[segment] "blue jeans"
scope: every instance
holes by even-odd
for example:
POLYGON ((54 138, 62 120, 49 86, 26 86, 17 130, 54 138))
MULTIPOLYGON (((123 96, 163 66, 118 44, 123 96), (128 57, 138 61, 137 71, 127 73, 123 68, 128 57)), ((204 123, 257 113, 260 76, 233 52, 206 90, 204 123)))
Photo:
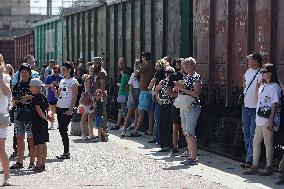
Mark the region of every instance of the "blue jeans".
POLYGON ((160 125, 159 127, 160 123, 160 105, 156 102, 153 104, 155 105, 154 116, 154 120, 155 120, 154 124, 156 136, 156 140, 159 145, 160 143, 160 133, 159 129, 160 125))
POLYGON ((246 162, 252 162, 253 160, 253 140, 255 132, 256 125, 255 121, 256 115, 256 108, 252 108, 244 107, 242 109, 242 119, 243 127, 244 139, 245 147, 247 155, 246 158, 246 162))

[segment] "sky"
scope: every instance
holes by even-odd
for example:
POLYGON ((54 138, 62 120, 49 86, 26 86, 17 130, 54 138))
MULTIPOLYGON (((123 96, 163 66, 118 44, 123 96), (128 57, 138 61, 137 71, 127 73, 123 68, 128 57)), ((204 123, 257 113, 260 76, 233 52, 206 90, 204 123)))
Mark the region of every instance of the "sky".
MULTIPOLYGON (((34 14, 40 14, 45 15, 47 11, 47 5, 46 0, 31 0, 30 7, 31 5, 31 13, 34 14)), ((52 14, 59 14, 60 9, 62 6, 62 2, 63 4, 63 6, 66 7, 72 6, 72 2, 76 0, 52 0, 52 14)))

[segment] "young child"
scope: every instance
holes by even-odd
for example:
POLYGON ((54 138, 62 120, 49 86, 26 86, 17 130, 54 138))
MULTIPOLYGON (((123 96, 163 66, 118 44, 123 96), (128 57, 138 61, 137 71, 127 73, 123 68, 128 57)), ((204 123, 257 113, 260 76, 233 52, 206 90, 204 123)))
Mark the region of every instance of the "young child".
POLYGON ((106 142, 107 140, 107 135, 102 127, 103 119, 103 111, 104 113, 103 106, 103 98, 102 100, 103 92, 99 89, 98 88, 95 92, 95 96, 93 102, 93 106, 95 110, 94 125, 98 130, 98 138, 93 139, 92 141, 95 142, 102 142, 102 141, 106 142))
POLYGON ((30 90, 32 93, 34 97, 32 101, 34 106, 35 110, 34 118, 32 122, 32 129, 34 144, 36 147, 37 160, 36 165, 34 168, 35 173, 36 172, 41 172, 45 170, 45 164, 46 160, 47 152, 46 142, 49 142, 48 124, 48 120, 52 122, 54 119, 53 117, 47 114, 49 107, 47 99, 41 92, 41 88, 42 84, 41 80, 37 79, 32 79, 29 84, 30 88, 30 90))

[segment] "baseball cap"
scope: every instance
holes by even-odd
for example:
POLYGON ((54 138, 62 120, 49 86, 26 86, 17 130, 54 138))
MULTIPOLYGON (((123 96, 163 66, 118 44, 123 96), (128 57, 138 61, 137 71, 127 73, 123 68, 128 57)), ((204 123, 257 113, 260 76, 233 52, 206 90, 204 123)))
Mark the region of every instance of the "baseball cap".
POLYGON ((29 85, 31 87, 41 87, 42 85, 42 81, 36 78, 35 79, 31 79, 29 85))

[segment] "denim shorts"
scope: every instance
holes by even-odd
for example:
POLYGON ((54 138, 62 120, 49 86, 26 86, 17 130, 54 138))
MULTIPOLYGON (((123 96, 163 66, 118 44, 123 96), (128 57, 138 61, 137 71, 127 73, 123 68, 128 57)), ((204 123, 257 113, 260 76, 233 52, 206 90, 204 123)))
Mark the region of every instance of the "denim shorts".
POLYGON ((95 119, 94 123, 94 127, 98 128, 96 129, 102 128, 103 118, 103 116, 95 116, 94 121, 95 119))
POLYGON ((183 130, 185 135, 190 135, 195 136, 195 130, 199 116, 201 111, 201 107, 198 105, 192 105, 190 110, 184 110, 180 109, 181 125, 181 126, 183 130))
MULTIPOLYGON (((33 137, 32 130, 32 124, 30 123, 27 124, 20 122, 15 119, 14 121, 14 125, 16 136, 25 136, 25 131, 27 134, 27 138, 31 138, 33 137)), ((14 116, 15 117, 17 117, 18 111, 15 111, 14 116)))
POLYGON ((139 98, 138 110, 151 111, 155 110, 154 109, 154 104, 153 102, 151 93, 148 91, 140 91, 139 98))

